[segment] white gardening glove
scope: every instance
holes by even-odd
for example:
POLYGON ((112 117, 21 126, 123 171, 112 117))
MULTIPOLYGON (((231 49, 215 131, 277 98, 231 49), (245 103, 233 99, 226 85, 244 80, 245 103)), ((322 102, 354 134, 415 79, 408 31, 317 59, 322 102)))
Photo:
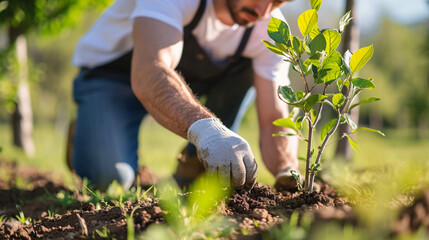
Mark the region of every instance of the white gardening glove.
POLYGON ((246 140, 224 126, 220 121, 215 118, 209 118, 196 121, 190 127, 187 135, 190 142, 196 146, 198 157, 202 162, 204 166, 209 173, 216 173, 225 178, 229 183, 231 180, 234 187, 240 187, 244 185, 244 187, 251 188, 255 184, 257 175, 257 164, 249 145, 246 140))

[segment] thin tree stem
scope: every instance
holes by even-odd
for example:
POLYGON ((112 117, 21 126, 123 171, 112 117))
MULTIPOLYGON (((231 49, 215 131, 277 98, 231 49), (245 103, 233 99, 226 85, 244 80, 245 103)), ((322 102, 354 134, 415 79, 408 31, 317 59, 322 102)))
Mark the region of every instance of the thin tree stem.
MULTIPOLYGON (((322 144, 319 148, 318 150, 318 154, 315 161, 315 165, 319 164, 321 159, 321 156, 330 138, 337 129, 339 125, 341 117, 341 114, 339 110, 337 110, 337 120, 335 125, 331 131, 329 131, 322 144)), ((316 173, 312 171, 311 173, 311 177, 310 177, 314 182, 314 177, 316 173)))
POLYGON ((309 88, 308 82, 305 76, 305 75, 304 71, 302 67, 300 58, 297 59, 297 60, 299 68, 300 68, 301 72, 300 74, 302 79, 304 80, 305 86, 305 92, 308 93, 310 91, 309 88))
POLYGON ((306 165, 305 180, 305 185, 304 190, 309 191, 311 191, 310 184, 310 176, 311 158, 312 145, 313 131, 313 127, 312 123, 311 118, 307 118, 309 130, 308 134, 307 151, 306 165))

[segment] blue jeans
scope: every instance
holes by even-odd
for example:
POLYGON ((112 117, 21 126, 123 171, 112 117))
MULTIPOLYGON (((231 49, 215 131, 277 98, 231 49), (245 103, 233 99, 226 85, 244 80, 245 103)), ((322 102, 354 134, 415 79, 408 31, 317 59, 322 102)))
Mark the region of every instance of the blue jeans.
POLYGON ((78 104, 78 111, 76 125, 76 130, 74 139, 73 160, 73 166, 79 176, 83 178, 85 177, 99 189, 105 190, 111 182, 115 179, 125 188, 129 188, 133 183, 138 162, 138 154, 137 156, 139 127, 143 118, 147 113, 132 91, 130 85, 126 82, 111 76, 107 79, 100 77, 93 77, 89 79, 84 79, 84 73, 81 72, 74 81, 74 96, 75 100, 78 104))

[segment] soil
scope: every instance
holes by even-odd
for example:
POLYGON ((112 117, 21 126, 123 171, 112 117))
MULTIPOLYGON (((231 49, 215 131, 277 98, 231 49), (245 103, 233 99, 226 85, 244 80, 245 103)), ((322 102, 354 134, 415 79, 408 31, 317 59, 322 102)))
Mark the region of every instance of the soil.
MULTIPOLYGON (((38 172, 31 168, 18 168, 12 164, 0 162, 0 168, 10 168, 10 182, 0 181, 0 216, 6 216, 0 223, 0 239, 103 239, 103 233, 108 232, 109 238, 127 239, 127 223, 126 216, 130 216, 133 210, 134 229, 136 234, 144 232, 151 224, 166 224, 165 216, 167 212, 160 207, 158 198, 148 197, 143 201, 125 202, 119 206, 112 204, 106 204, 98 208, 92 203, 84 201, 79 195, 64 187, 62 183, 53 181, 47 173, 38 172), (18 174, 34 186, 27 190, 14 188, 14 177, 18 174), (24 224, 17 220, 16 215, 23 211, 26 217, 31 217, 31 223, 24 224), (54 197, 59 195, 68 197, 68 202, 60 201, 54 197)), ((294 211, 298 211, 301 216, 306 213, 312 213, 316 219, 328 220, 339 219, 345 222, 354 223, 353 211, 346 200, 338 196, 330 185, 323 183, 318 183, 318 191, 310 193, 302 192, 291 193, 287 192, 276 192, 268 186, 259 183, 252 190, 236 190, 218 211, 237 226, 221 239, 262 239, 264 233, 288 219, 294 211)), ((427 193, 425 202, 420 205, 428 212, 429 200, 429 193, 427 193)), ((416 223, 404 220, 402 226, 407 226, 410 230, 416 223)), ((412 219, 413 209, 403 214, 409 214, 412 219)))

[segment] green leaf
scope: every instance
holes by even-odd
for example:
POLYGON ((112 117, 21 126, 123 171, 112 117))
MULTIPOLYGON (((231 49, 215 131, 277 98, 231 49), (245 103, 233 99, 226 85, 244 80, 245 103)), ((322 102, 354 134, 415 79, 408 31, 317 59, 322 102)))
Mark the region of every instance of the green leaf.
POLYGON ((312 0, 310 1, 311 5, 311 8, 317 11, 320 9, 322 2, 322 0, 312 0))
POLYGON ((298 130, 301 130, 302 128, 302 123, 304 118, 302 116, 300 117, 296 120, 295 124, 298 130))
POLYGON ((343 60, 340 53, 337 51, 332 51, 330 55, 325 58, 322 64, 322 67, 329 64, 334 63, 339 66, 342 66, 343 64, 343 60))
POLYGON ((278 133, 273 133, 272 135, 273 137, 284 136, 282 137, 286 136, 288 137, 289 136, 296 136, 296 134, 291 133, 277 132, 278 133))
POLYGON ((272 51, 273 53, 284 56, 283 51, 276 46, 265 40, 262 40, 268 49, 272 51))
POLYGON ((310 48, 309 50, 309 46, 313 38, 311 37, 309 36, 311 35, 306 35, 303 39, 303 47, 306 53, 310 55, 311 53, 310 48))
POLYGON ((302 74, 303 74, 301 68, 300 69, 298 64, 294 64, 293 66, 292 64, 293 71, 294 69, 297 73, 302 74))
POLYGON ((275 42, 275 44, 277 47, 279 49, 285 53, 288 52, 288 49, 286 45, 278 42, 275 42))
POLYGON ((363 131, 367 131, 377 133, 383 136, 384 136, 386 135, 382 132, 378 130, 373 129, 364 127, 359 127, 361 128, 357 128, 352 131, 352 133, 356 133, 355 132, 363 130, 363 131))
POLYGON ((321 66, 319 59, 320 58, 320 54, 318 53, 315 54, 311 56, 306 60, 310 61, 310 63, 314 66, 318 68, 321 66))
POLYGON ((314 94, 310 96, 306 99, 304 106, 304 109, 302 109, 306 112, 310 112, 310 111, 316 103, 321 102, 327 98, 327 96, 319 94, 314 94))
POLYGON ((375 87, 374 83, 371 80, 367 79, 359 78, 355 78, 351 80, 353 85, 357 87, 357 88, 364 89, 374 89, 375 87))
POLYGON ((330 29, 323 31, 323 35, 326 41, 326 50, 325 50, 330 56, 331 52, 335 51, 336 49, 339 45, 341 41, 341 35, 337 31, 329 30, 330 29))
POLYGON ((298 101, 298 100, 295 93, 291 87, 287 86, 279 86, 278 88, 278 92, 281 94, 284 99, 291 103, 298 101))
POLYGON ((333 119, 331 120, 327 123, 326 123, 321 132, 320 139, 322 141, 324 141, 325 138, 330 131, 335 127, 337 120, 338 119, 333 119))
POLYGON ((355 122, 348 116, 347 115, 346 120, 347 124, 350 126, 352 130, 357 128, 357 126, 355 122))
POLYGON ((327 66, 326 66, 321 70, 319 72, 318 79, 317 83, 325 83, 329 85, 331 83, 339 77, 341 73, 341 69, 336 63, 332 63, 327 66))
POLYGON ((289 118, 281 118, 276 120, 272 123, 276 126, 278 126, 292 129, 296 131, 297 132, 299 131, 295 124, 293 120, 289 118))
POLYGON ((311 167, 311 171, 313 172, 317 172, 322 169, 319 167, 321 166, 320 163, 316 163, 318 164, 312 164, 311 167))
POLYGON ((316 25, 313 29, 309 34, 310 38, 313 39, 319 34, 320 34, 320 30, 318 26, 316 25))
POLYGON ((353 104, 350 108, 350 110, 357 106, 361 104, 366 103, 377 101, 381 100, 379 99, 381 98, 372 97, 368 97, 370 98, 366 98, 359 101, 359 103, 353 104))
POLYGON ((302 62, 302 67, 305 73, 305 75, 308 75, 310 73, 311 69, 311 64, 312 64, 310 60, 308 59, 307 58, 304 62, 303 64, 302 62))
POLYGON ((350 88, 350 83, 349 79, 346 79, 344 82, 344 86, 347 86, 345 87, 350 88))
POLYGON ((344 59, 343 70, 345 74, 347 77, 351 74, 350 65, 350 61, 352 54, 350 50, 347 50, 344 54, 344 59))
POLYGON ((312 123, 314 124, 317 117, 317 113, 315 109, 312 109, 310 112, 310 118, 312 123))
POLYGON ((371 44, 370 46, 362 48, 358 50, 351 56, 350 63, 350 67, 352 74, 355 74, 369 61, 373 54, 373 47, 371 44))
POLYGON ((299 38, 298 38, 294 36, 292 38, 292 46, 294 50, 296 53, 296 55, 300 56, 303 52, 302 44, 299 38))
POLYGON ((289 27, 286 23, 279 19, 272 17, 268 25, 267 30, 269 37, 276 42, 277 42, 288 45, 287 41, 289 40, 289 27))
POLYGON ((348 136, 347 136, 349 143, 351 147, 355 152, 360 153, 360 150, 357 143, 351 138, 348 136))
POLYGON ((304 12, 298 17, 298 26, 302 35, 305 36, 311 32, 317 24, 318 20, 318 15, 316 10, 312 9, 304 12))
POLYGON ((344 32, 344 31, 346 27, 352 19, 351 15, 351 11, 348 11, 340 20, 339 25, 339 29, 340 33, 344 32))
POLYGON ((326 49, 327 43, 323 34, 319 34, 312 40, 309 46, 311 53, 314 54, 318 52, 321 52, 326 49))
POLYGON ((332 98, 332 102, 334 106, 338 109, 339 108, 344 104, 345 100, 346 99, 342 93, 337 93, 339 94, 335 94, 332 98))

